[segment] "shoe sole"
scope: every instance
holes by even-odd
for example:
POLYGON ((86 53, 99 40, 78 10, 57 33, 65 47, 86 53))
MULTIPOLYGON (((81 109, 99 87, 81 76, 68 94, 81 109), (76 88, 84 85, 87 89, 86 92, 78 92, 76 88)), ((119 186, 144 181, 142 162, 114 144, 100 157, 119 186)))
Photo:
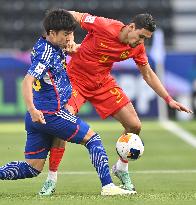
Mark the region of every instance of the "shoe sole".
POLYGON ((114 196, 118 195, 122 196, 127 195, 133 195, 137 194, 134 192, 128 193, 124 193, 112 194, 107 192, 105 193, 101 193, 102 196, 114 196))
POLYGON ((39 195, 42 196, 50 196, 54 194, 56 190, 54 189, 53 189, 50 194, 47 194, 43 193, 43 194, 39 192, 39 195))
MULTIPOLYGON (((118 178, 121 182, 123 184, 123 182, 120 177, 119 178, 115 172, 115 169, 114 171, 112 166, 111 171, 111 172, 114 176, 114 177, 118 178)), ((127 190, 133 192, 132 194, 137 194, 137 191, 133 191, 126 189, 120 186, 124 186, 122 185, 119 186, 119 187, 125 190, 127 190)))

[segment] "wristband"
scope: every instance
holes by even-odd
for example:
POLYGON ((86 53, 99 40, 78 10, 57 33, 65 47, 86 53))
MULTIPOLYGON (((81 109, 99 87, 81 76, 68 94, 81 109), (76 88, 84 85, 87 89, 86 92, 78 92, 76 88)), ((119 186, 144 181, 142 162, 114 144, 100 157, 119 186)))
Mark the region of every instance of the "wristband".
POLYGON ((171 96, 170 97, 169 95, 164 98, 164 99, 167 104, 168 104, 173 100, 171 96))

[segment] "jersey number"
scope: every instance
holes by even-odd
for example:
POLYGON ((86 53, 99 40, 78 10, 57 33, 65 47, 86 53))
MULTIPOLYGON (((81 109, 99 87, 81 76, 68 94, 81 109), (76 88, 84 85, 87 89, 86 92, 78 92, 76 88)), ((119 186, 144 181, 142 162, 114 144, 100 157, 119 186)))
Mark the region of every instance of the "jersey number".
POLYGON ((39 80, 36 80, 33 85, 33 89, 36 91, 39 91, 41 88, 41 84, 39 80))
POLYGON ((112 88, 110 91, 110 93, 116 96, 116 102, 119 103, 120 103, 123 98, 123 95, 122 97, 120 90, 119 92, 118 88, 112 88))
POLYGON ((104 63, 108 60, 109 56, 107 55, 102 55, 100 58, 99 62, 102 63, 104 63))

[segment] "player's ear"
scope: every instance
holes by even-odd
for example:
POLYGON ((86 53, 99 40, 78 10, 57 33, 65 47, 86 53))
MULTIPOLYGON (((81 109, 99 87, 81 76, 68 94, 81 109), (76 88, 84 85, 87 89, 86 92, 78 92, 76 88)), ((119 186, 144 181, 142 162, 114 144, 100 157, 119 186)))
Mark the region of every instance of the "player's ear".
POLYGON ((49 35, 51 35, 53 37, 57 36, 56 35, 56 31, 52 30, 49 31, 49 35))
POLYGON ((127 26, 129 27, 129 31, 131 31, 135 30, 135 23, 131 23, 127 26))

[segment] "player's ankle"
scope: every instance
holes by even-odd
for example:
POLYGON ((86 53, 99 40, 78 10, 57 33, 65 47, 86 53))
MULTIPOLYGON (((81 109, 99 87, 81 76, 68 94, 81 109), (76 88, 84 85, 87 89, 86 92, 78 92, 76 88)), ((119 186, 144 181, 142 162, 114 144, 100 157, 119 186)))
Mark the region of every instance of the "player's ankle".
POLYGON ((55 171, 49 170, 47 180, 51 180, 55 182, 57 181, 57 171, 55 171))
POLYGON ((116 185, 113 184, 115 183, 110 183, 108 184, 103 186, 102 188, 108 188, 116 185))

